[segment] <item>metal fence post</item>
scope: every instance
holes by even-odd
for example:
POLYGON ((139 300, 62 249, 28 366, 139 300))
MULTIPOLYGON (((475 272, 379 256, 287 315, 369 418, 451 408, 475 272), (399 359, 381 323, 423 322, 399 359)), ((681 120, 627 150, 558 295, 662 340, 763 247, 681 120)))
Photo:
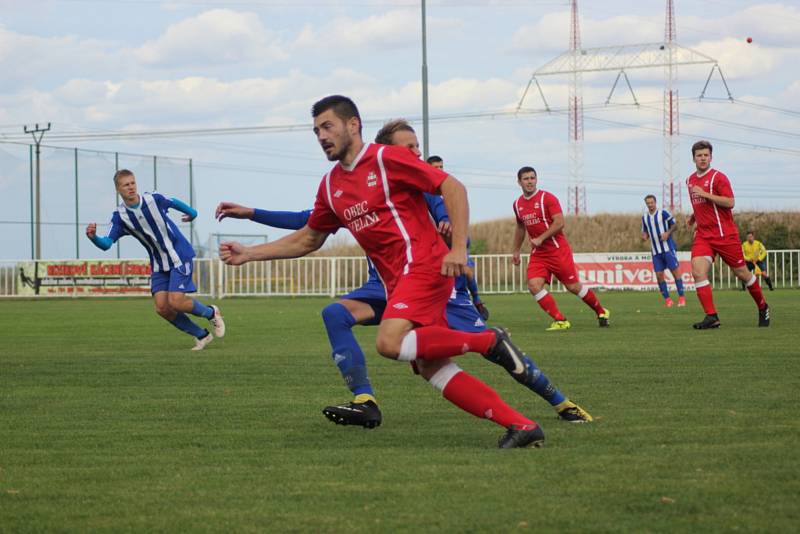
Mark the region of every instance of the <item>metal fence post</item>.
POLYGON ((78 149, 74 148, 74 160, 75 182, 75 236, 76 258, 80 258, 79 248, 80 250, 79 241, 79 237, 80 233, 79 228, 79 198, 78 153, 78 149))
POLYGON ((329 285, 330 287, 330 291, 329 295, 332 299, 336 296, 336 275, 337 277, 336 268, 336 258, 332 256, 329 260, 330 264, 329 270, 330 274, 330 281, 329 285))

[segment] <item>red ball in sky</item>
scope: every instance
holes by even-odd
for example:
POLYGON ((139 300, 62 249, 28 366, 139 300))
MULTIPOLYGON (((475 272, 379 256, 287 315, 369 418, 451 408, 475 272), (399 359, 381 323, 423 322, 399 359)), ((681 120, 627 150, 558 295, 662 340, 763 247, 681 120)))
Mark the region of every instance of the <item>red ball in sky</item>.
POLYGON ((747 37, 746 42, 748 43, 752 43, 753 40, 752 37, 747 37))

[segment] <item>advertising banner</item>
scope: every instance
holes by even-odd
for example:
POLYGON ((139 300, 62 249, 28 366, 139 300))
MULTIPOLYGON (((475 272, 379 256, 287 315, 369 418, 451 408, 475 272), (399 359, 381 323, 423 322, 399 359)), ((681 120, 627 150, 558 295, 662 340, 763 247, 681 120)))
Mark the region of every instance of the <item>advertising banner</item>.
POLYGON ((69 296, 122 295, 150 295, 150 266, 148 260, 70 260, 68 261, 55 261, 23 262, 18 264, 17 295, 69 296))
MULTIPOLYGON (((582 283, 591 288, 651 290, 658 290, 656 276, 653 270, 652 258, 650 253, 576 253, 573 258, 582 283)), ((694 289, 691 273, 691 263, 690 252, 686 251, 677 252, 679 263, 678 269, 686 289, 694 289)), ((670 270, 665 270, 665 278, 672 288, 674 288, 674 280, 670 270)))

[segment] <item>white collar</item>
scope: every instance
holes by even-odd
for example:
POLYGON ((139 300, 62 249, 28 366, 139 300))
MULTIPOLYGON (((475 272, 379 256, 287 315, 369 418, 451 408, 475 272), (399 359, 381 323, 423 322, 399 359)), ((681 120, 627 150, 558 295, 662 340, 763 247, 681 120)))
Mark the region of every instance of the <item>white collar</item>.
POLYGON ((363 147, 354 159, 352 163, 348 167, 340 162, 339 163, 343 170, 348 172, 352 172, 359 162, 371 144, 372 143, 364 143, 363 147))

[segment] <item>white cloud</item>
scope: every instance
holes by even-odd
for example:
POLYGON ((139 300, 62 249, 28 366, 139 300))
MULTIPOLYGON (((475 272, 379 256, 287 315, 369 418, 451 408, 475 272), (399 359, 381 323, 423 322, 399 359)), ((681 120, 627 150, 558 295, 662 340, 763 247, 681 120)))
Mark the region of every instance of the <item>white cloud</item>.
MULTIPOLYGON (((394 10, 360 19, 339 16, 317 30, 309 25, 305 26, 294 42, 294 47, 298 49, 316 49, 322 52, 339 53, 344 50, 362 49, 373 50, 377 49, 384 50, 420 46, 421 24, 420 16, 417 10, 394 10)), ((461 27, 462 23, 458 19, 449 18, 427 17, 428 32, 440 34, 461 27)))
POLYGON ((159 38, 146 42, 135 51, 135 56, 145 64, 160 66, 176 66, 218 64, 257 60, 261 61, 273 59, 284 60, 288 57, 276 36, 264 28, 257 14, 250 12, 239 12, 226 9, 213 9, 169 26, 159 38))

